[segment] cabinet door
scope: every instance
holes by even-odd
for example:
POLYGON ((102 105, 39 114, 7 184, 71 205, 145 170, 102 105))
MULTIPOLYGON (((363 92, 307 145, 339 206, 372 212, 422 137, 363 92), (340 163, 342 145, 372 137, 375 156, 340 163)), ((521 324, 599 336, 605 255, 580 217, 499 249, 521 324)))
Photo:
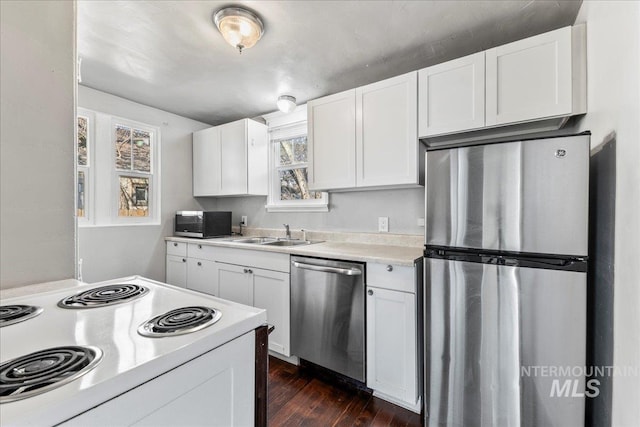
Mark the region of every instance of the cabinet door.
POLYGON ((221 159, 220 166, 221 179, 220 192, 221 195, 234 195, 247 193, 247 135, 246 131, 247 119, 244 119, 219 126, 220 130, 221 159))
POLYGON ((486 51, 486 124, 490 126, 569 114, 572 109, 572 83, 571 26, 560 29, 501 46, 486 51))
POLYGON ((220 162, 221 156, 220 131, 218 127, 214 127, 193 133, 193 196, 206 196, 219 194, 220 190, 220 162))
POLYGON ((248 120, 247 131, 248 134, 247 139, 247 173, 248 177, 247 188, 247 193, 251 195, 268 195, 268 148, 269 143, 268 132, 268 127, 253 120, 248 120))
POLYGON ((419 71, 418 94, 419 136, 423 137, 482 128, 485 124, 485 52, 475 54, 426 68, 419 71))
POLYGON ((216 263, 216 275, 219 287, 219 297, 225 299, 247 305, 253 306, 253 284, 252 269, 246 267, 222 263, 216 263))
POLYGON ((357 174, 356 185, 360 187, 390 185, 417 184, 418 180, 417 98, 417 71, 355 89, 356 90, 356 110, 357 114, 356 143, 356 168, 357 174))
POLYGON ((187 261, 186 257, 171 255, 166 255, 166 283, 177 286, 183 287, 187 287, 187 261))
POLYGON ((308 115, 308 157, 309 165, 308 172, 309 186, 310 190, 322 190, 348 188, 355 187, 356 183, 355 137, 356 133, 355 89, 311 101, 307 103, 308 115))
POLYGON ((258 308, 266 309, 267 313, 267 322, 276 327, 269 335, 269 349, 289 357, 290 355, 290 275, 286 273, 276 272, 267 270, 253 269, 253 305, 258 308))
POLYGON ((203 292, 215 296, 219 296, 218 286, 216 274, 216 265, 214 261, 210 261, 191 258, 187 258, 187 288, 193 290, 203 292))
POLYGON ((367 386, 374 390, 412 405, 416 404, 418 396, 416 342, 416 298, 414 294, 371 287, 367 287, 367 386))

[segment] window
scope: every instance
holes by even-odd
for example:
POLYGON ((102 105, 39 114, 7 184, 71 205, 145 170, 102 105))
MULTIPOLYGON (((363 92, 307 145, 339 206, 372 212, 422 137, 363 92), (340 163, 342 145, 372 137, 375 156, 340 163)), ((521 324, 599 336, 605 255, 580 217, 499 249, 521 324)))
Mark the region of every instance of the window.
POLYGON ((91 148, 93 140, 92 133, 93 121, 94 117, 90 112, 82 110, 77 118, 77 147, 76 168, 77 172, 76 189, 76 214, 80 223, 88 223, 90 214, 89 203, 90 189, 91 158, 92 152, 91 148))
POLYGON ((160 219, 159 180, 159 128, 102 113, 79 109, 78 121, 77 172, 77 216, 79 225, 97 225, 158 224, 160 219))
POLYGON ((159 221, 159 192, 157 188, 159 183, 156 171, 158 164, 156 160, 158 151, 157 146, 157 138, 158 130, 150 126, 124 119, 112 118, 112 139, 111 143, 112 157, 113 190, 111 194, 111 201, 116 207, 113 222, 120 223, 146 223, 159 221))
POLYGON ((308 186, 308 180, 306 107, 302 106, 293 113, 286 115, 279 113, 275 113, 267 117, 269 122, 271 146, 270 155, 270 168, 271 172, 269 197, 267 207, 268 211, 328 211, 328 195, 324 192, 311 191, 308 186))
POLYGON ((118 217, 148 217, 150 205, 149 201, 150 185, 153 177, 152 172, 152 149, 153 131, 126 125, 116 122, 114 129, 115 169, 118 182, 118 217))

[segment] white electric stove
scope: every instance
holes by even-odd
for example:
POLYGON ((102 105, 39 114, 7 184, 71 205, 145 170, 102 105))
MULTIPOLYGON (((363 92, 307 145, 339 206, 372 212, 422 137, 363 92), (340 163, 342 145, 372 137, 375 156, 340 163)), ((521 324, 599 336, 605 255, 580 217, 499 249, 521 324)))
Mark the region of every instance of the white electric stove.
POLYGON ((156 425, 252 425, 254 421, 256 330, 266 323, 266 311, 134 276, 93 284, 85 284, 70 280, 57 282, 62 287, 53 291, 2 300, 0 328, 0 425, 156 425), (19 311, 27 314, 21 319, 19 311))

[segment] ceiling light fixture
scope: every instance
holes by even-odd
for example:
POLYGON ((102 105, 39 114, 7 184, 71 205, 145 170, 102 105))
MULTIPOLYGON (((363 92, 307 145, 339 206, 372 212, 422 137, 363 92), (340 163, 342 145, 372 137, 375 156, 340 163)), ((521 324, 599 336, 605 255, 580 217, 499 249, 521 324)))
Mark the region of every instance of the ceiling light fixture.
POLYGON ((296 98, 292 96, 287 95, 283 95, 278 98, 277 102, 277 106, 279 110, 285 113, 289 113, 293 111, 296 107, 296 98))
POLYGON ((241 54, 244 49, 250 48, 255 45, 262 36, 264 32, 263 24, 260 18, 253 12, 243 8, 235 7, 228 7, 215 12, 213 16, 213 21, 225 40, 232 46, 238 49, 241 54))

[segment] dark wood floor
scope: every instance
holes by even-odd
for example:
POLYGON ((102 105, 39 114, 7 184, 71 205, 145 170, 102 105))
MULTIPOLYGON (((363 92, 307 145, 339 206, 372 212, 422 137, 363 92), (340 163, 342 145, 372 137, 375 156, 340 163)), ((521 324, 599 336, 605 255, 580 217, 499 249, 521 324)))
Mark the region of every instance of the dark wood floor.
POLYGON ((285 362, 270 356, 269 363, 268 418, 270 426, 409 426, 422 426, 421 419, 419 415, 377 398, 369 394, 332 381, 328 382, 318 378, 307 370, 285 362))

